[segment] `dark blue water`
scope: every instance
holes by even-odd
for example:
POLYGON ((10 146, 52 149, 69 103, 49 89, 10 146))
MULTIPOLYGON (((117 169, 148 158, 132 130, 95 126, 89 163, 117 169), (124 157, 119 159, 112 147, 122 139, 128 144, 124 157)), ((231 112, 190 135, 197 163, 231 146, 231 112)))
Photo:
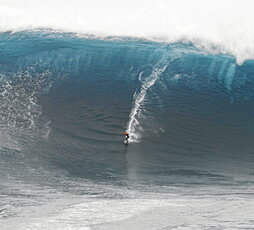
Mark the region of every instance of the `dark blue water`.
POLYGON ((220 54, 212 55, 184 43, 165 44, 139 40, 124 39, 100 40, 89 38, 81 38, 75 35, 45 32, 36 32, 0 33, 0 164, 1 184, 0 188, 2 215, 7 218, 20 218, 24 206, 32 207, 50 203, 60 193, 70 196, 85 195, 112 198, 136 196, 125 191, 171 193, 192 195, 197 193, 214 194, 218 193, 249 194, 254 183, 254 141, 254 62, 250 60, 238 66, 234 57, 220 54), (133 140, 128 146, 124 145, 122 133, 128 128, 130 123, 133 140), (130 116, 131 110, 135 112, 134 116, 130 116))

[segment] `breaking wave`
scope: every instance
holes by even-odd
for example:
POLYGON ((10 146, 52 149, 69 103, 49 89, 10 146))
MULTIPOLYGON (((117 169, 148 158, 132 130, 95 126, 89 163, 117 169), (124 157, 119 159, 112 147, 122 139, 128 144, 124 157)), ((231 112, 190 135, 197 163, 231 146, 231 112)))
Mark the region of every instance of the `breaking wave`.
POLYGON ((17 0, 1 0, 0 13, 0 32, 10 31, 14 32, 24 30, 32 30, 40 28, 49 29, 60 31, 77 33, 81 36, 90 35, 103 38, 108 37, 129 37, 146 39, 169 43, 182 41, 194 43, 196 47, 204 49, 212 53, 227 53, 235 56, 238 63, 242 63, 247 59, 254 59, 254 41, 253 16, 252 11, 254 4, 252 0, 236 1, 228 0, 220 1, 206 0, 208 1, 196 0, 160 0, 156 1, 152 0, 134 0, 124 1, 110 0, 105 2, 98 0, 75 0, 62 2, 58 0, 50 1, 39 1, 25 0, 21 2, 17 0))

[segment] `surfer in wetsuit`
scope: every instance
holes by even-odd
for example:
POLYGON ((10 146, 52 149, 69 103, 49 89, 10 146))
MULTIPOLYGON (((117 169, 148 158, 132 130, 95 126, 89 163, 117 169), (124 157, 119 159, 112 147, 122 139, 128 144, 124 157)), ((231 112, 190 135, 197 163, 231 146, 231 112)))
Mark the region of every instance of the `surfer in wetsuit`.
POLYGON ((125 140, 127 144, 129 141, 128 142, 129 136, 128 132, 124 132, 123 135, 125 135, 125 140))

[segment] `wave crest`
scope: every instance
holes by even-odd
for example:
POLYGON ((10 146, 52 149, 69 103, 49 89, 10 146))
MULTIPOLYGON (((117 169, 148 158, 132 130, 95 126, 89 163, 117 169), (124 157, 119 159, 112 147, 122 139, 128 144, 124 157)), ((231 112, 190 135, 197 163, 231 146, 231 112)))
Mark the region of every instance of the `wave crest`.
POLYGON ((146 1, 142 0, 133 0, 125 1, 109 0, 105 2, 97 0, 87 0, 83 1, 79 0, 68 0, 64 2, 57 0, 51 1, 47 0, 41 2, 29 0, 25 0, 21 2, 17 0, 1 0, 0 13, 0 31, 16 31, 39 28, 49 28, 55 30, 85 34, 90 34, 102 37, 109 36, 125 36, 136 37, 165 42, 187 41, 192 42, 196 45, 206 49, 211 52, 216 52, 229 53, 235 56, 238 63, 242 63, 245 59, 254 59, 254 29, 253 25, 254 17, 251 11, 254 6, 254 2, 250 0, 239 1, 223 0, 225 1, 179 0, 150 0, 146 1))

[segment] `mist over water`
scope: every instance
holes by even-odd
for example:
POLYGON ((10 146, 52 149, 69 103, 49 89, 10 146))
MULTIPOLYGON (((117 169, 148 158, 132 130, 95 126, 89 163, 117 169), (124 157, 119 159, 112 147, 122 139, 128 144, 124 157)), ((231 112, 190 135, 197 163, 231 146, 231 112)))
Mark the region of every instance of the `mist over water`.
POLYGON ((68 1, 62 2, 0 1, 0 200, 0 225, 4 230, 30 229, 180 229, 253 229, 253 219, 254 143, 254 70, 251 1, 110 1, 68 1), (130 134, 130 145, 124 145, 122 133, 127 130, 130 134))

